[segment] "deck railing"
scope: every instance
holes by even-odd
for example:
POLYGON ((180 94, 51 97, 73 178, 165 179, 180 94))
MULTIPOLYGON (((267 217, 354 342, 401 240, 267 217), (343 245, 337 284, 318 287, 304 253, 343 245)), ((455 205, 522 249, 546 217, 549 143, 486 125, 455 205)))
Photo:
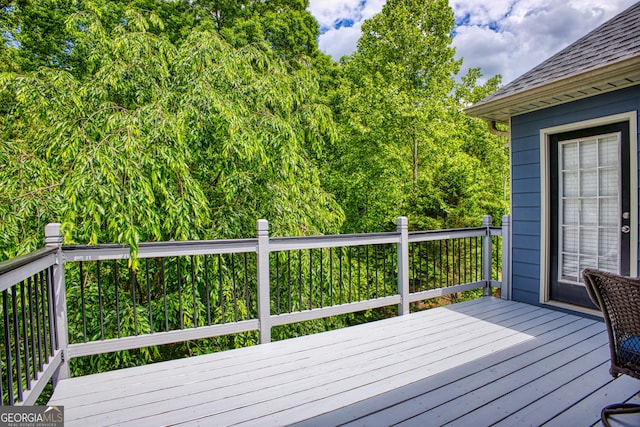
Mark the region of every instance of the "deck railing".
POLYGON ((121 245, 62 246, 59 224, 50 224, 45 229, 47 248, 0 264, 0 289, 2 296, 0 323, 4 351, 0 356, 2 368, 0 382, 3 405, 33 404, 47 382, 69 377, 68 363, 71 358, 258 330, 261 343, 270 342, 272 327, 397 304, 399 315, 409 313, 411 303, 481 287, 487 295, 493 287, 500 287, 502 298, 509 298, 509 217, 503 217, 503 227, 491 227, 491 218, 485 216, 482 227, 452 230, 409 232, 406 218, 400 217, 396 232, 352 235, 270 238, 266 220, 257 221, 257 239, 146 243, 140 244, 136 260, 132 263, 129 247, 121 245))

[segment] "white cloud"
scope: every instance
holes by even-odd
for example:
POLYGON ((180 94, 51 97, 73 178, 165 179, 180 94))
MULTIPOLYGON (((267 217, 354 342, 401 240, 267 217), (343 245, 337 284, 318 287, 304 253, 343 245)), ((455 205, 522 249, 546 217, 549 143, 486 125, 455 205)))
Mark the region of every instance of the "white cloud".
POLYGON ((631 5, 637 0, 581 0, 569 2, 554 0, 459 0, 451 3, 458 24, 457 33, 452 44, 457 48, 457 57, 464 59, 463 72, 470 67, 480 67, 486 77, 501 73, 503 79, 503 83, 507 83, 529 70, 631 5))
POLYGON ((361 22, 351 27, 342 27, 338 29, 330 29, 320 36, 318 41, 320 50, 330 55, 335 61, 346 55, 350 55, 354 50, 361 33, 361 22))
MULTIPOLYGON (((457 51, 457 57, 464 59, 463 72, 470 67, 480 67, 486 78, 500 73, 503 77, 503 83, 507 83, 522 74, 636 2, 636 0, 449 0, 458 24, 453 44, 457 51)), ((322 34, 319 39, 319 47, 336 60, 355 51, 362 22, 378 13, 384 4, 385 0, 310 0, 310 11, 320 23, 322 34), (352 21, 352 25, 334 28, 342 20, 352 21)))
POLYGON ((338 60, 343 56, 354 52, 361 33, 361 26, 365 19, 369 19, 382 10, 385 0, 311 0, 309 10, 319 23, 322 33, 318 41, 320 49, 331 56, 334 60, 338 60), (344 25, 337 27, 340 22, 350 21, 348 26, 344 25))

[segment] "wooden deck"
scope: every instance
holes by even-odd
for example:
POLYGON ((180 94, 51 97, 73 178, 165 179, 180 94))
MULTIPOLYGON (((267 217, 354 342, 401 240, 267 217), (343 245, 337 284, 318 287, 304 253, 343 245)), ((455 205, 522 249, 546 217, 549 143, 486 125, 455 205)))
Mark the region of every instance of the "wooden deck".
MULTIPOLYGON (((600 408, 606 404, 633 399, 640 389, 640 382, 625 376, 614 380, 609 374, 609 352, 604 323, 538 307, 492 298, 477 300, 325 333, 219 353, 65 380, 59 383, 49 404, 64 405, 66 426, 121 425, 291 425, 392 425, 396 424, 430 426, 534 425, 589 426, 598 423, 600 408)), ((625 425, 639 425, 640 418, 625 418, 625 425)))

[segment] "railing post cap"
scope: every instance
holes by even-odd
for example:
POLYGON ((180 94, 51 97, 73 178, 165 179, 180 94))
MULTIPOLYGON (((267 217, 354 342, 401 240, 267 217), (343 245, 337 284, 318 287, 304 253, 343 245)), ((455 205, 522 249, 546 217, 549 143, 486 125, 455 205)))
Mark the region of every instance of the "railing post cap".
POLYGON ((401 216, 397 218, 397 223, 396 221, 397 226, 402 227, 407 227, 408 225, 408 218, 404 216, 401 216))
POLYGON ((502 218, 502 224, 509 224, 511 221, 511 217, 508 215, 503 215, 502 218))
POLYGON ((45 236, 52 236, 56 235, 56 236, 60 235, 61 225, 61 223, 50 223, 46 225, 45 226, 45 236))
POLYGON ((492 222, 492 216, 490 215, 484 215, 483 218, 483 226, 491 226, 492 222))
POLYGON ((50 244, 62 244, 61 223, 50 223, 45 226, 45 244, 49 245, 50 244))
POLYGON ((265 219, 258 219, 257 222, 257 230, 259 233, 262 232, 268 232, 269 228, 269 225, 267 220, 265 219))

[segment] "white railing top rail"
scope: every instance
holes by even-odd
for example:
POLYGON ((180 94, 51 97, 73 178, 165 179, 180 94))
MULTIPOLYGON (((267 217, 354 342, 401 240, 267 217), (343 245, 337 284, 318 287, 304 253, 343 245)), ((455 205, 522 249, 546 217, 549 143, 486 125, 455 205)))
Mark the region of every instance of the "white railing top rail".
POLYGON ((53 265, 56 261, 57 248, 44 248, 34 252, 1 262, 0 263, 0 292, 4 291, 53 265))
MULTIPOLYGON (((149 242, 139 243, 137 258, 147 258, 202 255, 257 252, 257 239, 253 238, 246 239, 181 241, 149 242)), ((384 244, 396 244, 400 242, 400 233, 396 232, 379 233, 282 237, 274 237, 269 239, 269 252, 293 250, 373 245, 384 244)), ((98 245, 66 245, 62 248, 66 262, 124 259, 131 258, 129 245, 109 244, 98 245)), ((452 229, 409 232, 409 243, 485 236, 487 232, 487 227, 479 227, 463 229, 452 229)), ((490 236, 501 236, 501 227, 490 227, 490 236)))
MULTIPOLYGON (((238 253, 255 252, 257 247, 257 239, 212 240, 188 241, 146 242, 139 244, 137 258, 152 258, 182 256, 238 253)), ((67 245, 62 248, 67 262, 127 259, 131 257, 129 245, 107 244, 97 245, 67 245)))

